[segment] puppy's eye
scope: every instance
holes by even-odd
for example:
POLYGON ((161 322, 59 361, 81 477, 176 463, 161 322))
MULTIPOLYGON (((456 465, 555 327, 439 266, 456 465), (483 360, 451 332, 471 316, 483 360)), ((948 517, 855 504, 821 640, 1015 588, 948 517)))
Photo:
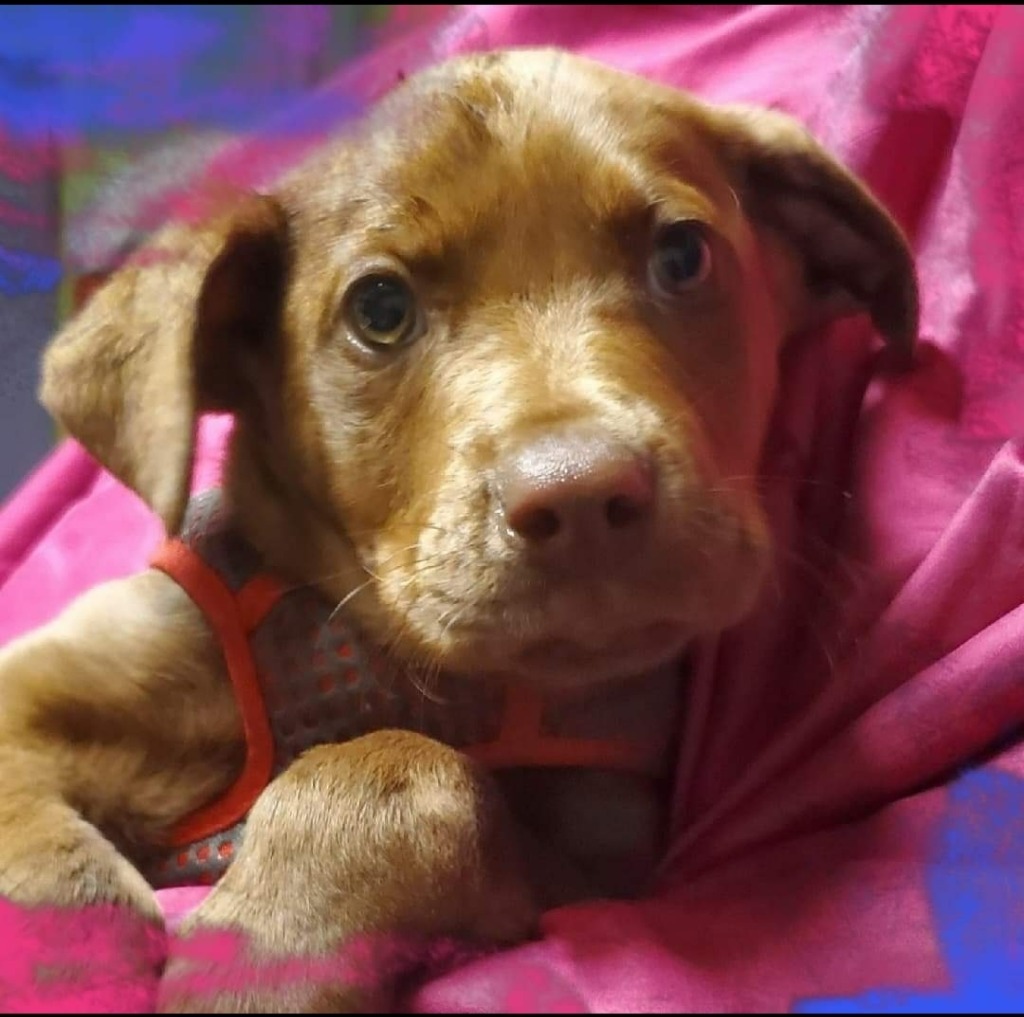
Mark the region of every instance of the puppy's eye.
POLYGON ((711 269, 711 251, 701 226, 693 222, 680 221, 662 229, 657 236, 649 267, 651 283, 666 296, 676 296, 691 290, 707 279, 711 269))
POLYGON ((346 316, 352 332, 359 341, 373 348, 394 348, 411 341, 417 331, 419 318, 415 297, 407 283, 397 276, 375 273, 357 281, 350 289, 345 300, 346 316))

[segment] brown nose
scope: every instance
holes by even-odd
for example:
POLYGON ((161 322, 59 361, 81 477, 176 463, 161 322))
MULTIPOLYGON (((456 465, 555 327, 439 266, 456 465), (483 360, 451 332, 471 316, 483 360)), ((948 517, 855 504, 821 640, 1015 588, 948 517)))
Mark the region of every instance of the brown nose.
POLYGON ((571 551, 580 554, 610 549, 641 529, 654 510, 656 494, 655 478, 651 462, 608 434, 595 428, 566 426, 547 432, 512 452, 500 464, 495 478, 508 529, 536 549, 571 551))

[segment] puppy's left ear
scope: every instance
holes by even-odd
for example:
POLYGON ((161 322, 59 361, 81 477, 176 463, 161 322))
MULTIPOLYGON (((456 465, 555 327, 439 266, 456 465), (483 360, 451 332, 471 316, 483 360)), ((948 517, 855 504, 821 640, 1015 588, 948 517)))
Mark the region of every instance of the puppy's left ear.
POLYGON ((170 223, 107 281, 60 331, 44 352, 39 393, 41 404, 107 469, 158 513, 170 534, 178 531, 187 505, 194 458, 197 418, 204 412, 241 412, 250 404, 249 361, 275 354, 289 263, 289 220, 285 208, 271 197, 247 195, 202 224, 170 223))
POLYGON ((790 309, 792 331, 814 327, 830 320, 866 311, 902 366, 912 363, 918 329, 919 303, 914 260, 903 232, 867 186, 833 157, 796 120, 779 112, 736 106, 706 109, 705 126, 710 128, 710 140, 725 163, 735 191, 746 215, 757 225, 775 249, 777 278, 790 309))

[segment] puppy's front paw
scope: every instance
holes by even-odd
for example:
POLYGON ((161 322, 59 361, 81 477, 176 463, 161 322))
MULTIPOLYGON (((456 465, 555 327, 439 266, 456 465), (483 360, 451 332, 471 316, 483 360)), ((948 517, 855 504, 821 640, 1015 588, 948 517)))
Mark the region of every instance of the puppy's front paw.
POLYGON ((0 897, 23 908, 76 909, 95 906, 121 908, 155 925, 162 922, 160 909, 153 891, 139 871, 101 834, 61 802, 37 806, 37 813, 18 822, 5 823, 3 841, 0 845, 0 897))
POLYGON ((156 897, 141 875, 100 833, 61 803, 45 802, 15 822, 6 816, 0 836, 0 942, 5 943, 5 976, 0 982, 0 1011, 8 1013, 87 1012, 146 1012, 152 1009, 167 947, 156 897))
POLYGON ((162 1012, 382 1012, 400 982, 435 957, 439 944, 507 944, 530 937, 540 912, 520 863, 517 834, 490 779, 466 757, 431 740, 405 732, 387 731, 307 753, 269 787, 251 812, 243 845, 228 873, 199 910, 181 927, 182 939, 174 945, 161 989, 162 1012))

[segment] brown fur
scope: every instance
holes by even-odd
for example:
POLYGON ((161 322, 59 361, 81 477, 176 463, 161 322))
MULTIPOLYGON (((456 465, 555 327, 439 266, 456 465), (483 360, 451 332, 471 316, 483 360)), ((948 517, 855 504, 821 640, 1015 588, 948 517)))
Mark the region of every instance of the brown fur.
MULTIPOLYGON (((772 553, 754 478, 776 391, 777 354, 787 337, 841 315, 867 310, 897 356, 908 357, 917 332, 914 270, 901 233, 869 193, 789 119, 771 112, 707 107, 690 97, 553 50, 462 58, 404 83, 352 134, 329 143, 267 196, 246 198, 204 227, 172 227, 102 288, 46 352, 41 399, 59 421, 176 530, 188 495, 197 413, 230 410, 238 420, 227 472, 226 493, 243 531, 284 576, 320 587, 410 667, 453 669, 576 690, 660 662, 614 654, 607 633, 669 619, 678 637, 670 652, 740 621, 755 602, 772 553), (554 425, 594 421, 657 463, 660 512, 643 542, 583 574, 549 575, 496 527, 489 476, 519 445, 554 425), (409 279, 424 312, 424 336, 406 350, 375 356, 350 340, 342 296, 357 277, 384 267, 409 279), (715 265, 707 285, 671 301, 651 293, 646 271, 654 228, 682 217, 704 222, 715 265), (543 648, 556 638, 580 647, 578 661, 546 661, 543 648)), ((392 929, 510 941, 529 934, 539 905, 608 888, 573 878, 543 845, 554 843, 604 871, 597 831, 628 831, 609 851, 653 860, 661 824, 654 786, 607 774, 508 774, 508 801, 534 821, 523 872, 506 814, 490 782, 455 752, 415 736, 386 732, 307 754, 269 788, 253 811, 244 850, 190 927, 240 927, 266 955, 310 955, 359 933, 392 929)), ((242 763, 242 732, 219 652, 196 607, 164 576, 150 572, 94 590, 52 623, 0 654, 0 893, 22 903, 124 902, 156 921, 156 901, 126 858, 142 858, 177 820, 227 787, 242 763)), ((222 996, 221 1009, 374 1007, 381 999, 335 989, 342 995, 222 996)), ((169 994, 166 1008, 207 1008, 169 994)))

